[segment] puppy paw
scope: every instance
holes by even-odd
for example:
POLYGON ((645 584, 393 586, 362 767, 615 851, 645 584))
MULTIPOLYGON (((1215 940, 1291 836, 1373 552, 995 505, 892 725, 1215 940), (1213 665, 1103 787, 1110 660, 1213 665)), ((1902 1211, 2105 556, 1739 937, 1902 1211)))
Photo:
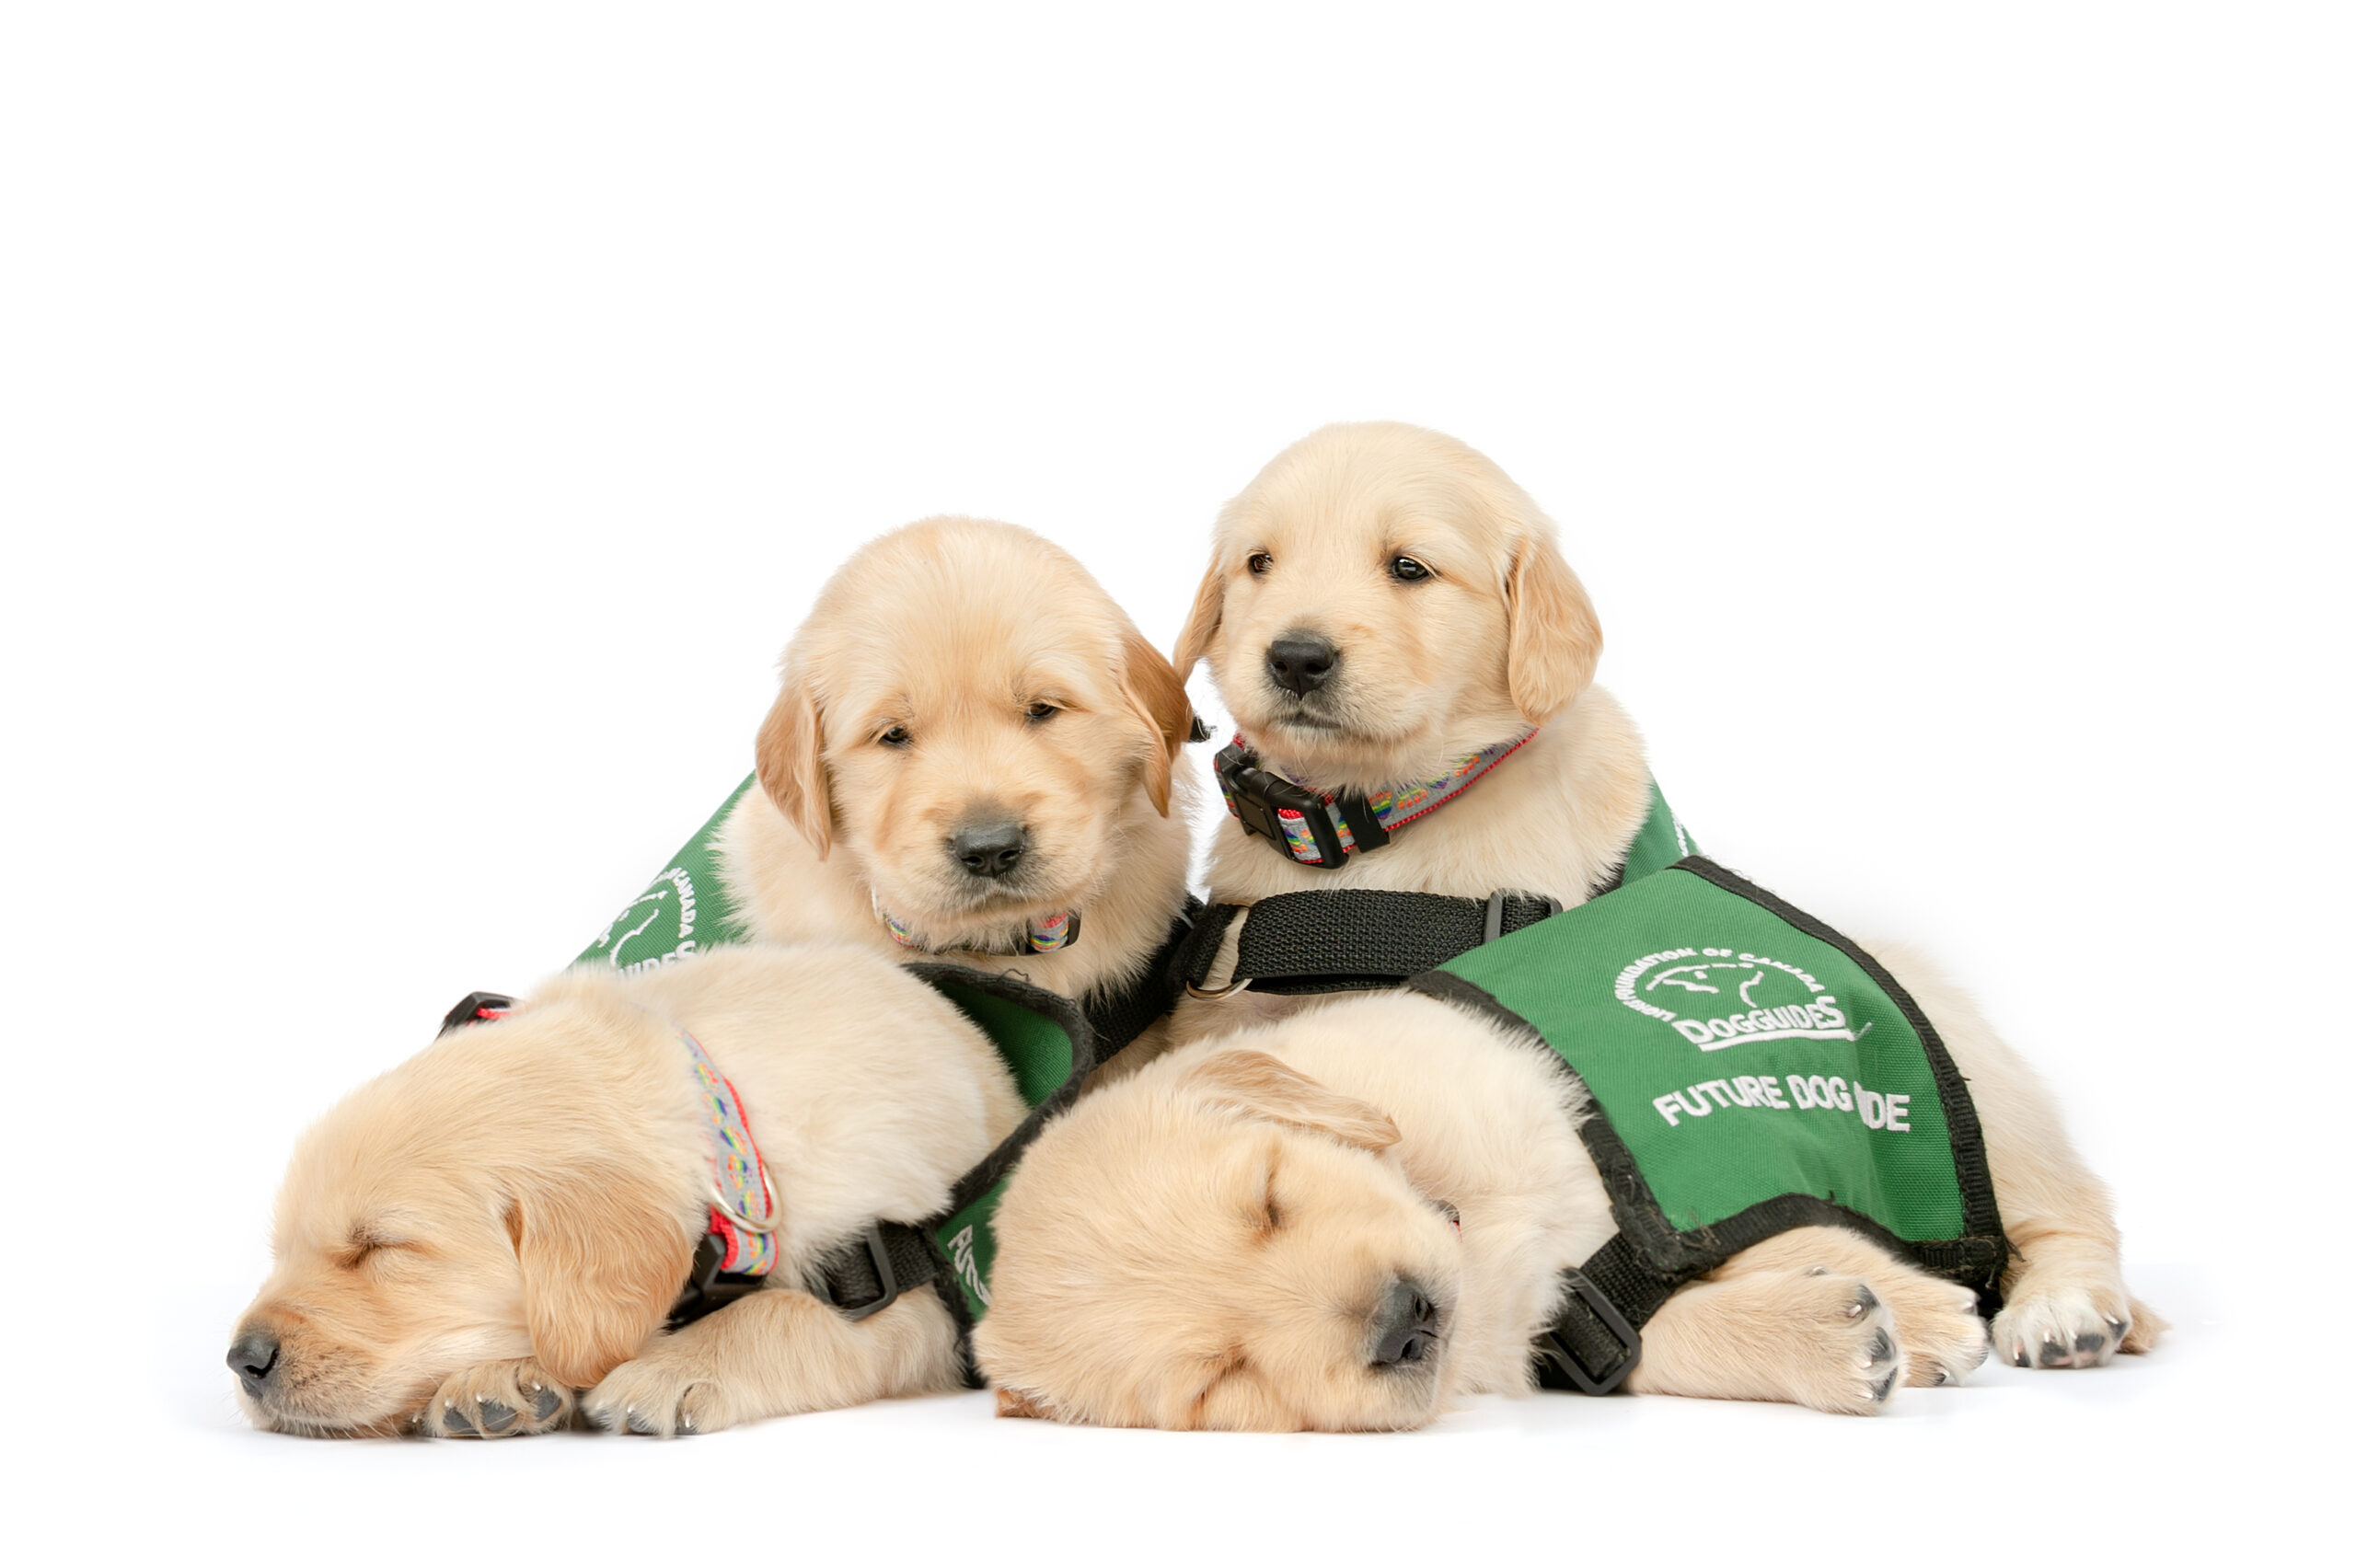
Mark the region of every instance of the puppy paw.
POLYGON ((1858 1276, 1828 1274, 1801 1275, 1792 1283, 1787 1297, 1795 1352, 1787 1369, 1788 1399, 1827 1412, 1871 1414, 1885 1409, 1894 1390, 1907 1379, 1908 1354, 1901 1342, 1900 1318, 1874 1285, 1858 1276))
POLYGON ((1977 1295, 1969 1289, 1910 1271, 1896 1277, 1876 1280, 1875 1286, 1894 1311, 1908 1366, 1907 1387, 1933 1387, 1955 1385, 1985 1362, 1992 1347, 1988 1327, 1979 1314, 1977 1295))
POLYGON ((720 1384, 694 1365, 690 1355, 679 1353, 676 1338, 659 1341, 645 1356, 618 1366, 583 1399, 583 1410, 590 1419, 607 1431, 665 1437, 702 1434, 733 1424, 738 1418, 720 1384))
POLYGON ((429 1401, 422 1419, 422 1430, 430 1435, 492 1438, 539 1434, 562 1426, 570 1420, 574 1407, 574 1396, 529 1359, 488 1362, 467 1369, 445 1380, 429 1401))
POLYGON ((2013 1366, 2035 1368, 2073 1368, 2103 1366, 2131 1339, 2137 1354, 2157 1335, 2139 1337, 2133 1307, 2123 1290, 2073 1286, 2017 1293, 1992 1322, 1992 1331, 1997 1355, 2013 1366))

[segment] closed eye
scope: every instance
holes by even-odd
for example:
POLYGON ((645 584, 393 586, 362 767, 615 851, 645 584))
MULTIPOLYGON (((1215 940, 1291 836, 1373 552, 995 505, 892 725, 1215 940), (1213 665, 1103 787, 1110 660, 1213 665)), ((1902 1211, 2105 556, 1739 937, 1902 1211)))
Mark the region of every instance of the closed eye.
POLYGON ((356 1269, 371 1259, 387 1252, 419 1251, 418 1243, 387 1237, 374 1232, 355 1231, 335 1259, 338 1266, 347 1269, 356 1269))
POLYGON ((1282 1228, 1286 1216, 1276 1190, 1277 1163, 1273 1159, 1265 1171, 1253 1220, 1254 1229, 1260 1239, 1265 1239, 1282 1228))

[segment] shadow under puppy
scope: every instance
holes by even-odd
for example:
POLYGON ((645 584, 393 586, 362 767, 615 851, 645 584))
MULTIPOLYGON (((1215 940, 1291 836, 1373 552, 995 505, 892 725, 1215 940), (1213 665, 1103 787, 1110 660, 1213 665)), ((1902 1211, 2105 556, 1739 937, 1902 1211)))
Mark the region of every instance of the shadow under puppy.
POLYGON ((944 954, 967 966, 1021 976, 1087 1004, 1141 979, 1186 900, 1192 781, 1172 772, 1195 721, 1178 674, 1072 556, 1029 531, 1002 523, 941 517, 903 527, 863 547, 829 581, 783 655, 781 690, 756 741, 758 781, 723 826, 720 859, 739 920, 760 940, 849 940, 909 960, 944 954))
POLYGON ((958 1178, 1012 1131, 1025 1110, 999 1053, 947 999, 884 959, 849 946, 724 949, 626 977, 585 968, 565 972, 509 1017, 456 1031, 341 1102, 299 1144, 277 1204, 271 1274, 237 1327, 228 1360, 257 1426, 306 1435, 522 1435, 562 1424, 579 1403, 601 1424, 660 1435, 961 1386, 957 1328, 934 1289, 917 1289, 855 1322, 800 1286, 876 1218, 916 1221, 939 1210, 958 1178), (768 1267, 763 1286, 672 1332, 664 1324, 704 1236, 728 1231, 731 1269, 768 1267))

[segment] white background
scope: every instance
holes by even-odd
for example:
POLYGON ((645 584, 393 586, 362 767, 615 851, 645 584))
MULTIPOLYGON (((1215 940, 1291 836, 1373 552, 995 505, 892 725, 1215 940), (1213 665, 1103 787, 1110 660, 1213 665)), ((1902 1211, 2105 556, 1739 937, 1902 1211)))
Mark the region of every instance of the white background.
POLYGON ((2348 1110, 2347 535, 2351 519, 2351 42, 2344 14, 2269 6, 1708 7, 993 13, 877 7, 847 23, 769 7, 17 7, 0 27, 0 513, 6 527, 7 952, 17 978, 5 1061, 9 1536, 61 1552, 434 1560, 754 1551, 827 1559, 1560 1561, 1570 1555, 2024 1558, 2304 1540, 2345 1459, 2348 1110), (306 1443, 244 1430, 219 1356, 264 1263, 269 1195, 306 1118, 419 1045, 461 992, 525 986, 572 955, 745 772, 778 649, 834 564, 877 530, 941 510, 1020 520, 1072 548, 1165 648, 1190 597, 1215 509, 1281 445, 1323 421, 1367 416, 1429 422, 1486 449, 1551 509, 1607 623, 1604 677, 1646 724, 1668 793, 1714 854, 1842 926, 1930 943, 2052 1077, 2086 1151, 2117 1185, 2135 1285, 2181 1326, 2158 1356, 2093 1374, 1983 1373, 1873 1421, 1663 1400, 1489 1401, 1414 1437, 1248 1439, 1071 1431, 992 1419, 981 1396, 809 1417, 674 1445, 583 1435, 495 1445, 306 1443))

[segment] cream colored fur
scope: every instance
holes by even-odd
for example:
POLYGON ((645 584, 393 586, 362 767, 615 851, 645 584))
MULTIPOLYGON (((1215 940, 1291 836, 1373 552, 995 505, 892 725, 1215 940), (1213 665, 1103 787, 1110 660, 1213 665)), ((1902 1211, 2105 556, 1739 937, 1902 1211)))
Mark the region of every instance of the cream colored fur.
POLYGON ((457 1031, 344 1100, 301 1140, 278 1202, 272 1273, 237 1330, 274 1334, 282 1358, 260 1400, 239 1393, 249 1417, 265 1428, 317 1435, 424 1432, 495 1435, 543 1430, 568 1420, 578 1400, 600 1424, 666 1435, 957 1385, 955 1329, 946 1306, 926 1288, 853 1323, 797 1287, 809 1267, 874 1217, 915 1221, 940 1211, 954 1181, 1013 1129, 1024 1109, 995 1049, 951 1004, 879 956, 852 947, 729 948, 637 976, 575 969, 549 983, 512 1018, 457 1031), (662 1326, 706 1222, 713 1178, 706 1113, 679 1028, 692 1032, 739 1092, 781 1209, 779 1262, 764 1289, 672 1333, 662 1326))
POLYGON ((901 960, 934 956, 894 942, 880 910, 909 922, 940 956, 1080 997, 1132 981, 1162 941, 1185 895, 1193 779, 1172 772, 1194 721, 1178 676, 1074 559, 1033 533, 1005 524, 944 517, 906 526, 864 547, 836 573, 785 652, 780 694, 756 744, 760 788, 747 794, 722 831, 722 870, 742 917, 761 940, 851 940, 901 960), (1032 838, 1019 874, 995 883, 966 876, 948 853, 949 837, 970 813, 996 810, 1019 815, 1032 838), (958 948, 964 940, 1006 941, 1030 919, 1070 908, 1083 917, 1080 940, 1052 953, 985 954, 958 948))
MULTIPOLYGON (((1212 557, 1176 654, 1181 672, 1206 659, 1223 698, 1268 766, 1314 788, 1367 790, 1438 775, 1455 756, 1542 725, 1537 736, 1466 795, 1336 871, 1302 867, 1222 818, 1211 848, 1209 897, 1238 904, 1300 889, 1366 887, 1477 895, 1514 887, 1579 904, 1625 853, 1649 801, 1643 742, 1623 709, 1589 682, 1602 641, 1588 596, 1557 550, 1553 525, 1502 471, 1458 441, 1406 425, 1329 426, 1278 455, 1220 515, 1212 557), (1265 674, 1265 650, 1281 633, 1325 636, 1339 649, 1334 675, 1306 699, 1288 694, 1265 674), (1403 556, 1426 571, 1407 582, 1391 565, 1403 556)), ((1958 1315, 1958 1293, 1836 1231, 1808 1230, 1755 1248, 1677 1296, 1649 1325, 1637 1389, 1798 1401, 1835 1411, 1877 1409, 1900 1371, 1919 1381, 1952 1378, 1981 1354, 1977 1322, 1958 1315)), ((2147 1347, 2164 1325, 2125 1293, 2108 1193, 2071 1149, 2049 1095, 1958 990, 1901 949, 1886 961, 1921 1002, 1973 1081, 2007 1235, 2020 1251, 1993 1332, 1997 1351, 2020 1365, 2087 1366, 2147 1347)), ((1101 1286, 1072 1237, 1129 1230, 1124 1203, 1154 1204, 1165 1236, 1222 1156, 1156 1156, 1150 1193, 1101 1173, 1141 1146, 1146 1112, 1092 1159, 1062 1131, 1029 1157, 1001 1215, 998 1299, 988 1340, 1025 1401, 1080 1419, 1204 1424, 1130 1389, 1105 1347, 1126 1320, 1117 1305, 1074 1314, 1057 1306, 1101 1286), (1025 1226, 1042 1166, 1064 1170, 1061 1224, 1025 1226), (1060 1339, 1025 1332, 1034 1320, 1059 1326, 1060 1339), (1046 1281, 1043 1307, 1020 1281, 1046 1281)), ((1244 994, 1182 1004, 1172 1035, 1182 1043, 1288 1018, 1251 1043, 1348 1094, 1360 1079, 1330 1015, 1344 1011, 1363 1029, 1414 1027, 1422 1051, 1447 1038, 1455 1070, 1471 1071, 1479 1028, 1415 998, 1306 1002, 1244 994)), ((1521 1388, 1523 1350, 1553 1273, 1603 1239, 1579 1232, 1564 1251, 1535 1212, 1504 1224, 1504 1253, 1528 1267, 1502 1295, 1468 1218, 1466 1312, 1449 1353, 1462 1388, 1521 1388)), ((1324 1404, 1339 1360, 1299 1380, 1275 1374, 1230 1424, 1398 1423, 1392 1405, 1324 1404)), ((1502 1167, 1539 1205, 1591 1202, 1592 1178, 1560 1112, 1559 1159, 1530 1144, 1526 1167, 1502 1167)), ((1210 1332, 1179 1299, 1146 1328, 1185 1344, 1210 1332)), ((1507 1108, 1498 1095, 1449 1112, 1476 1132, 1507 1108)), ((1151 1134, 1161 1150, 1190 1113, 1165 1098, 1151 1134)), ((1435 1073, 1419 1089, 1446 1101, 1480 1096, 1435 1073)), ((1365 1095, 1393 1118, 1435 1110, 1422 1101, 1365 1095)), ((1476 1179, 1462 1164, 1430 1153, 1443 1182, 1476 1179)), ((1192 1278, 1215 1278, 1233 1259, 1197 1256, 1192 1278)), ((1133 1290, 1156 1266, 1139 1258, 1112 1296, 1133 1290)), ((1100 1104, 1079 1130, 1116 1114, 1100 1104)), ((1232 935, 1211 984, 1233 963, 1232 935)))

